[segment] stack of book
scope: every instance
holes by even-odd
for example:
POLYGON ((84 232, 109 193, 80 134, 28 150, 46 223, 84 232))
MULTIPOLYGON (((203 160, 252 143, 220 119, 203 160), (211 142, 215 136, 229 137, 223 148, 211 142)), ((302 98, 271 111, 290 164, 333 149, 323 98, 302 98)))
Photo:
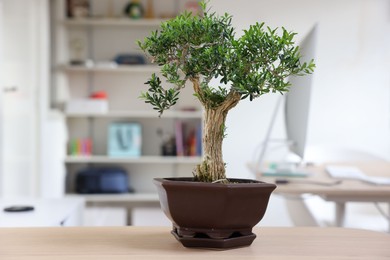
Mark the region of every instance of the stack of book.
POLYGON ((76 138, 69 141, 69 154, 73 156, 88 156, 92 154, 92 140, 88 138, 76 138))

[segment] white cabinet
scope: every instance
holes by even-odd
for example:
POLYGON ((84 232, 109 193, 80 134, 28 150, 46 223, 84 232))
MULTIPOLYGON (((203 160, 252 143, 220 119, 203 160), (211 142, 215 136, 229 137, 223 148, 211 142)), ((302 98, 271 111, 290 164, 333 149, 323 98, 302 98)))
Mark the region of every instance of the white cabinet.
POLYGON ((68 226, 83 226, 83 220, 85 201, 80 198, 45 199, 17 198, 19 199, 0 199, 0 227, 45 227, 68 226), (24 212, 7 212, 2 210, 13 206, 28 206, 33 208, 33 210, 24 212))
MULTIPOLYGON (((85 111, 81 110, 67 113, 64 108, 68 130, 68 141, 79 139, 92 139, 92 153, 88 155, 68 155, 65 160, 67 175, 66 191, 69 195, 75 192, 74 181, 77 171, 85 167, 114 165, 123 167, 129 173, 130 185, 135 191, 135 195, 156 193, 152 181, 155 177, 178 176, 192 176, 192 170, 201 160, 201 154, 193 156, 162 156, 161 150, 163 142, 170 137, 176 138, 175 127, 181 121, 189 128, 194 129, 201 125, 203 113, 197 100, 192 94, 191 86, 183 90, 179 102, 172 110, 164 112, 162 117, 158 119, 158 113, 148 104, 139 98, 141 91, 147 91, 145 83, 153 72, 158 72, 158 67, 150 63, 133 65, 118 65, 111 63, 118 54, 142 54, 136 44, 136 40, 141 40, 148 35, 151 30, 157 30, 163 18, 133 20, 129 18, 97 16, 106 13, 105 9, 110 1, 92 1, 91 17, 79 19, 67 18, 65 14, 65 3, 61 1, 55 1, 52 6, 53 18, 53 41, 54 49, 53 72, 54 92, 53 96, 55 106, 66 108, 66 102, 78 99, 84 99, 96 92, 103 92, 107 93, 108 111, 104 112, 85 111), (114 157, 108 155, 108 130, 110 125, 115 122, 133 122, 141 124, 142 130, 142 146, 141 157, 114 157), (69 61, 76 58, 88 61, 85 63, 73 64, 69 61)), ((155 14, 160 9, 165 9, 166 5, 171 6, 171 12, 175 12, 175 8, 182 8, 183 4, 178 1, 154 1, 155 14)), ((115 8, 121 10, 126 2, 112 1, 116 3, 115 8)), ((104 202, 104 197, 85 196, 87 200, 92 197, 94 204, 99 197, 104 202)), ((118 195, 118 201, 122 201, 123 197, 118 195)), ((133 201, 130 194, 127 201, 133 201)), ((114 197, 110 195, 110 201, 114 197)))

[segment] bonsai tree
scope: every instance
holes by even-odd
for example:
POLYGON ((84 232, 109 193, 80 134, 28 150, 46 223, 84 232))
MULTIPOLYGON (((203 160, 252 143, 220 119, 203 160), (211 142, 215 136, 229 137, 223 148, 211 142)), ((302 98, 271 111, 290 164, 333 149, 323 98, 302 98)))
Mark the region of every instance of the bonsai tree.
POLYGON ((294 42, 295 33, 282 28, 279 36, 278 30, 265 27, 264 23, 256 23, 243 32, 242 37, 235 37, 235 30, 231 24, 232 16, 228 14, 220 16, 208 10, 204 0, 200 5, 202 14, 198 16, 186 12, 173 19, 162 23, 160 31, 153 31, 143 42, 139 41, 138 45, 150 58, 153 63, 157 63, 161 68, 161 74, 166 80, 168 87, 163 87, 161 79, 154 73, 145 84, 149 85, 148 91, 141 94, 141 98, 161 114, 172 106, 176 104, 181 90, 185 87, 187 82, 192 83, 194 94, 204 108, 203 140, 203 160, 196 168, 194 174, 195 180, 206 182, 226 181, 225 168, 222 153, 222 143, 225 136, 225 122, 228 112, 244 99, 254 100, 264 94, 278 92, 283 93, 289 91, 288 77, 294 75, 303 75, 312 73, 315 65, 312 61, 305 63, 301 62, 299 48, 294 42), (220 86, 211 86, 210 81, 214 78, 220 81, 220 86))

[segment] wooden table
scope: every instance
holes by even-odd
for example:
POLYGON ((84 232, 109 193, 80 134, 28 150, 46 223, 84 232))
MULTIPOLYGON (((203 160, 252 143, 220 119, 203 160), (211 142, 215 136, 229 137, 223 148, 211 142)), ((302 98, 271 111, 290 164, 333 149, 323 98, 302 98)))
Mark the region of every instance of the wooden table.
POLYGON ((303 227, 295 228, 273 228, 267 227, 254 229, 257 237, 251 246, 223 251, 185 248, 169 233, 170 229, 166 227, 73 227, 60 228, 0 228, 0 260, 28 259, 35 260, 74 260, 81 259, 85 260, 116 259, 232 259, 363 259, 390 259, 390 235, 372 231, 354 229, 334 228, 303 227))
MULTIPOLYGON (((317 185, 316 182, 323 183, 328 183, 336 181, 330 178, 325 171, 326 165, 333 165, 356 166, 368 175, 377 176, 390 177, 390 162, 377 160, 379 161, 356 162, 330 163, 306 167, 304 170, 311 174, 308 178, 289 178, 289 184, 279 184, 275 192, 276 193, 288 195, 300 195, 308 193, 321 196, 324 199, 328 201, 332 201, 336 203, 336 212, 335 221, 337 226, 343 226, 345 215, 345 204, 348 202, 385 202, 390 203, 390 186, 386 185, 379 186, 368 184, 358 180, 343 180, 341 184, 330 186, 317 185)), ((275 178, 266 177, 260 179, 269 182, 274 182, 275 178)), ((389 233, 390 231, 390 222, 389 224, 389 233)))

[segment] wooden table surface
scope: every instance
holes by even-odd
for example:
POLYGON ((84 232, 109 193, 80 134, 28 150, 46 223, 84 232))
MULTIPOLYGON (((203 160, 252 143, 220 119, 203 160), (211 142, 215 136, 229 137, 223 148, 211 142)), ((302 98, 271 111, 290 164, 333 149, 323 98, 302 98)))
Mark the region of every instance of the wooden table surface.
POLYGON ((351 259, 390 259, 390 235, 383 233, 354 229, 332 228, 300 227, 291 228, 287 227, 279 228, 263 227, 254 229, 257 237, 251 246, 223 251, 200 249, 188 249, 179 244, 169 232, 171 228, 165 227, 72 227, 56 228, 0 228, 0 260, 6 260, 27 259, 38 260, 66 260, 94 260, 107 259, 111 260, 124 259, 220 259, 351 259))

